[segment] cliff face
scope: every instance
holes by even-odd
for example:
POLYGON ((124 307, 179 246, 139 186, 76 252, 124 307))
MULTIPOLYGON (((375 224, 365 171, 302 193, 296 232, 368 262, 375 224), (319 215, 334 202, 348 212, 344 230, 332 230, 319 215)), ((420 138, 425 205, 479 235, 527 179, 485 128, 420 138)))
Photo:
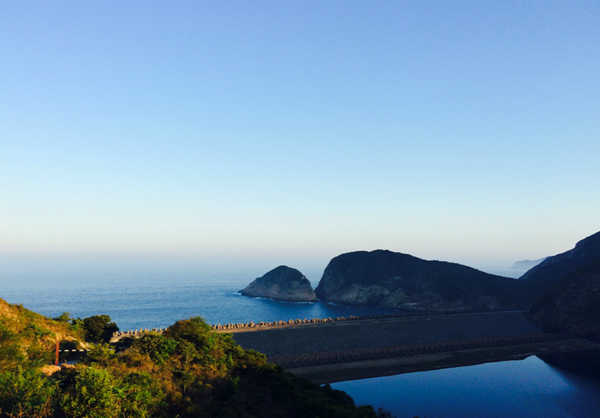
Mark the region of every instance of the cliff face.
POLYGON ((308 279, 298 270, 285 266, 279 266, 249 284, 246 288, 241 291, 242 296, 271 298, 277 300, 297 302, 316 302, 317 298, 308 279))
POLYGON ((409 255, 382 250, 376 250, 371 252, 361 251, 343 254, 330 261, 315 292, 321 300, 351 304, 370 305, 419 311, 448 312, 486 311, 508 309, 524 309, 527 305, 526 299, 519 294, 517 280, 491 275, 469 267, 453 263, 423 260, 409 255))
POLYGON ((559 332, 600 341, 600 232, 578 242, 574 249, 549 258, 524 276, 525 284, 542 295, 533 303, 529 313, 530 319, 543 329, 550 332, 559 332))

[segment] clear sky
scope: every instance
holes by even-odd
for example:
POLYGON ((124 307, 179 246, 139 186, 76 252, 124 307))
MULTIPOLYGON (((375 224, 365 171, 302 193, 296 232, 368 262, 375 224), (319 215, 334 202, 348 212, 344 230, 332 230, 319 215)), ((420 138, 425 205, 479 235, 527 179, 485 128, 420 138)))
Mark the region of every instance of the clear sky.
POLYGON ((12 1, 0 0, 0 248, 3 258, 176 260, 225 266, 252 263, 323 269, 330 258, 344 252, 382 248, 426 258, 453 261, 484 269, 509 267, 514 261, 551 255, 571 249, 577 241, 600 230, 600 1, 582 1, 12 1))

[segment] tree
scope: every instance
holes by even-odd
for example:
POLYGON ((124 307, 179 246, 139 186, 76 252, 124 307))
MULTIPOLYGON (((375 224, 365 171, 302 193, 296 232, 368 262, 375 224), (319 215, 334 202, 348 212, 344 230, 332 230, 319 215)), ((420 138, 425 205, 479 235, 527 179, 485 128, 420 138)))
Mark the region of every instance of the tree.
POLYGON ((53 318, 52 319, 59 322, 68 322, 72 320, 72 319, 69 312, 64 312, 64 313, 57 317, 53 318))
POLYGON ((199 350, 211 345, 211 339, 214 339, 214 333, 208 324, 200 317, 193 317, 187 320, 181 320, 170 326, 165 332, 165 336, 178 340, 185 340, 191 343, 199 350))
POLYGON ((106 315, 97 315, 83 319, 82 324, 84 329, 86 341, 89 341, 97 343, 103 342, 108 343, 114 332, 119 330, 118 326, 112 322, 110 316, 106 315))
POLYGON ((177 346, 176 350, 176 354, 180 355, 182 361, 186 366, 200 356, 198 352, 193 344, 185 340, 180 340, 177 346))

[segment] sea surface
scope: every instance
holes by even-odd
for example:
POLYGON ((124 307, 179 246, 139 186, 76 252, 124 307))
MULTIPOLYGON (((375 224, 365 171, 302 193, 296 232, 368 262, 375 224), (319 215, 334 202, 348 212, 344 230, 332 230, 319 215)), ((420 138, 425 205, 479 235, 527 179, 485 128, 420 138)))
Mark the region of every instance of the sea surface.
MULTIPOLYGON (((53 318, 67 311, 75 318, 106 314, 123 330, 167 327, 179 319, 201 316, 210 324, 320 318, 356 315, 376 315, 396 312, 389 309, 347 306, 325 303, 290 303, 242 297, 239 293, 252 279, 240 277, 210 276, 193 274, 137 272, 133 271, 100 273, 64 273, 40 272, 21 274, 4 270, 0 276, 0 298, 53 318)), ((524 360, 480 365, 337 383, 331 386, 351 394, 357 404, 372 404, 375 408, 382 406, 392 411, 397 418, 410 418, 417 416, 424 418, 505 417, 600 418, 600 382, 557 369, 532 356, 524 360)))
POLYGON ((239 293, 252 279, 218 277, 202 277, 190 275, 139 273, 129 272, 121 274, 114 272, 102 277, 88 274, 64 274, 52 277, 45 274, 13 276, 11 280, 6 274, 0 278, 0 297, 13 304, 20 304, 29 309, 50 317, 56 317, 68 311, 72 318, 106 314, 124 331, 139 329, 164 328, 181 319, 199 316, 209 323, 214 324, 321 318, 355 315, 370 315, 398 313, 394 310, 372 307, 356 307, 319 302, 313 303, 293 303, 243 297, 239 293))

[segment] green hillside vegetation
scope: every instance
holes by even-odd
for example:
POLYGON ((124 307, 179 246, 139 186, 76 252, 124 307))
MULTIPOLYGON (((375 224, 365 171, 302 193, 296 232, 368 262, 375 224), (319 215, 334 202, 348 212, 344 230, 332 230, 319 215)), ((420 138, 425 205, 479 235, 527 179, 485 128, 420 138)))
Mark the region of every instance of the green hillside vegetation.
MULTIPOLYGON (((375 412, 371 406, 356 406, 351 398, 343 392, 296 377, 269 363, 263 354, 242 348, 234 342, 231 335, 216 333, 199 317, 176 322, 162 334, 152 333, 133 341, 128 349, 118 354, 109 343, 89 344, 91 350, 85 359, 73 366, 46 376, 40 368, 52 362, 56 337, 78 344, 86 333, 82 326, 82 320, 67 322, 68 316, 53 320, 0 300, 0 417, 79 417, 83 418, 150 417, 258 417, 272 418, 317 417, 366 417, 388 416, 386 411, 375 412)), ((108 327, 114 326, 106 316, 101 322, 108 327)))
POLYGON ((55 347, 57 339, 76 346, 83 339, 83 330, 63 320, 54 320, 26 309, 19 305, 11 305, 0 298, 0 370, 9 370, 19 365, 29 368, 33 368, 48 364, 54 359, 55 347))

